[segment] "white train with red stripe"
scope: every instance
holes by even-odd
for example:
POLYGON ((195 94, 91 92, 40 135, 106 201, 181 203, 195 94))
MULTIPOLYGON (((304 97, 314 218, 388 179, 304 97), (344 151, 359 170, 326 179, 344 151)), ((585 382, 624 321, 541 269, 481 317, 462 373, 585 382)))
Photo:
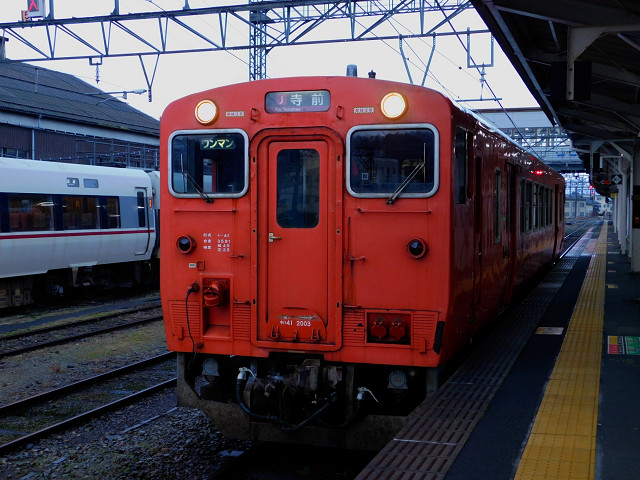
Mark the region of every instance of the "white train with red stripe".
POLYGON ((0 158, 0 307, 23 305, 61 295, 76 287, 91 285, 114 285, 124 283, 151 284, 157 272, 158 248, 156 223, 158 203, 154 198, 158 183, 158 172, 147 172, 137 169, 119 168, 0 158))

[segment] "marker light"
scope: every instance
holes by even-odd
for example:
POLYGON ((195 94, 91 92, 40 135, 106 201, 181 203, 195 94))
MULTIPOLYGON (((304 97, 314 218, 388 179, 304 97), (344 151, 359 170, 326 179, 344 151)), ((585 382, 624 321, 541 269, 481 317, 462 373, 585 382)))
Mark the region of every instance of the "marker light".
POLYGON ((203 100, 198 103, 195 109, 195 114, 196 118, 200 123, 204 124, 208 124, 212 123, 217 119, 219 111, 218 108, 214 102, 210 100, 203 100))
POLYGON ((195 240, 189 235, 181 235, 176 241, 176 246, 178 250, 182 253, 187 254, 191 252, 195 248, 196 244, 195 240))
POLYGON ((406 113, 407 107, 408 107, 406 99, 402 94, 396 92, 392 92, 386 95, 385 95, 381 102, 381 110, 384 116, 390 119, 395 119, 399 118, 406 113))
POLYGON ((428 247, 425 241, 419 238, 411 239, 407 245, 407 251, 412 258, 418 259, 423 257, 428 251, 428 247))

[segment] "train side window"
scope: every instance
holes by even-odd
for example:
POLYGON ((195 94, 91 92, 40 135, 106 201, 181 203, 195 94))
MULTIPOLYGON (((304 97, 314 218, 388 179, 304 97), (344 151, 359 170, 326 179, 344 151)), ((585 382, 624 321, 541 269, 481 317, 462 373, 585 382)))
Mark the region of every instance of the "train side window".
POLYGON ((286 149, 278 152, 277 159, 277 219, 278 225, 284 228, 313 228, 318 225, 320 217, 320 188, 319 179, 320 157, 317 150, 309 149, 286 149))
POLYGON ((532 223, 533 221, 532 228, 536 230, 539 226, 539 187, 537 184, 533 184, 532 189, 533 187, 532 200, 532 223))
POLYGON ((120 203, 117 197, 107 197, 107 220, 108 228, 120 228, 120 203))
POLYGON ((138 226, 141 227, 146 227, 146 205, 144 192, 138 191, 136 196, 137 198, 137 204, 138 226))
POLYGON ((363 198, 371 198, 410 197, 429 197, 438 190, 438 151, 437 130, 431 126, 399 125, 392 128, 388 126, 377 126, 355 127, 349 132, 347 144, 348 163, 347 168, 347 189, 352 196, 363 198))
POLYGON ((245 194, 248 188, 248 141, 244 132, 238 131, 224 130, 193 134, 182 134, 178 131, 170 137, 170 190, 175 196, 184 197, 201 197, 205 199, 212 197, 219 197, 236 198, 245 194))
POLYGON ((8 203, 8 194, 0 192, 0 232, 10 232, 9 208, 8 203))
POLYGON ((107 228, 120 228, 121 226, 120 206, 118 197, 107 197, 106 200, 107 224, 107 228))
POLYGON ((540 186, 540 220, 539 224, 540 228, 544 228, 546 225, 546 210, 547 206, 546 197, 546 187, 542 186, 540 186))
POLYGON ((99 205, 99 214, 98 223, 102 229, 111 229, 120 228, 121 226, 120 206, 119 197, 111 196, 109 197, 103 196, 98 197, 99 205))
POLYGON ((533 186, 531 181, 521 180, 521 193, 520 218, 521 232, 526 233, 531 231, 533 227, 533 186))
POLYGON ((526 209, 525 213, 526 221, 525 226, 526 224, 526 231, 531 231, 533 227, 533 214, 532 216, 533 210, 533 187, 531 181, 526 181, 526 195, 525 199, 526 201, 526 209))
POLYGON ((547 187, 546 191, 547 195, 547 225, 551 225, 552 223, 553 207, 552 189, 547 187))
POLYGON ((540 184, 539 189, 539 211, 538 215, 539 219, 538 224, 539 228, 544 228, 546 224, 545 225, 546 207, 546 191, 545 193, 546 188, 540 184))
POLYGON ((98 205, 96 197, 86 196, 67 195, 62 197, 63 224, 64 230, 94 229, 98 228, 98 205))
POLYGON ((457 128, 456 131, 454 149, 455 160, 454 169, 455 180, 454 189, 455 202, 458 204, 462 204, 466 203, 468 187, 467 189, 468 177, 468 154, 467 131, 461 128, 457 128))
POLYGON ((541 184, 538 187, 538 228, 544 228, 544 211, 545 207, 544 200, 544 188, 541 184))
POLYGON ((498 169, 496 169, 494 177, 494 187, 493 212, 494 220, 493 224, 494 236, 494 243, 501 243, 501 216, 500 212, 501 200, 501 171, 498 169))
POLYGON ((526 230, 526 184, 525 180, 521 180, 520 183, 520 232, 525 234, 526 230))
POLYGON ((53 208, 54 204, 50 195, 36 194, 8 194, 10 225, 10 231, 14 232, 37 231, 48 231, 54 229, 54 221, 53 208))
POLYGON ((549 225, 549 217, 548 213, 549 199, 549 190, 547 187, 543 187, 543 226, 545 227, 549 225))

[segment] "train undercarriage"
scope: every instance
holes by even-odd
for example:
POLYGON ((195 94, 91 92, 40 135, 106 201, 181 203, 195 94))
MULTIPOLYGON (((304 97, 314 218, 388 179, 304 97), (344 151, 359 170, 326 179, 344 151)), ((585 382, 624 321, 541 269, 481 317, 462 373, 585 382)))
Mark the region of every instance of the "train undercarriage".
POLYGON ((358 364, 332 364, 319 357, 275 354, 265 359, 260 358, 194 355, 190 353, 178 353, 178 405, 202 409, 214 422, 221 433, 232 438, 289 443, 301 443, 361 450, 376 449, 387 443, 406 421, 407 417, 435 389, 436 369, 358 364))
POLYGON ((0 279, 0 308, 25 306, 31 304, 46 305, 56 300, 67 296, 78 289, 97 287, 104 289, 125 286, 131 286, 150 287, 158 284, 159 276, 159 267, 157 259, 147 261, 131 262, 93 266, 86 266, 60 270, 54 270, 38 275, 30 275, 22 277, 0 279))

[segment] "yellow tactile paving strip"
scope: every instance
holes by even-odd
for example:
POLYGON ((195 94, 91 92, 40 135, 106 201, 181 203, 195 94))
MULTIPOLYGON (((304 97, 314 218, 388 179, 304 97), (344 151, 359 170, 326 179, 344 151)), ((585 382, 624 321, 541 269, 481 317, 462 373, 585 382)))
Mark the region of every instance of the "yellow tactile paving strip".
POLYGON ((595 479, 596 440, 604 310, 607 227, 605 223, 594 246, 594 252, 561 349, 534 423, 515 476, 515 480, 595 479))

